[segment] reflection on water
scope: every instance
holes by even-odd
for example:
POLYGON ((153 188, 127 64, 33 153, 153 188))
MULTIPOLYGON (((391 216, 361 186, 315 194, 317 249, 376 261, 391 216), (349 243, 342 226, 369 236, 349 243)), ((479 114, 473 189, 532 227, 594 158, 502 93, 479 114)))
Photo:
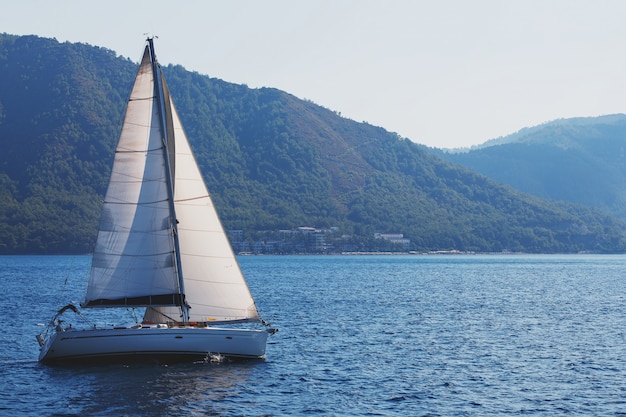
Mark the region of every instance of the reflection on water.
POLYGON ((112 365, 75 368, 38 366, 41 378, 38 385, 49 387, 49 395, 40 396, 40 400, 47 401, 47 411, 53 413, 69 413, 73 415, 184 415, 192 413, 215 414, 227 413, 230 398, 240 395, 242 388, 255 368, 264 364, 260 361, 248 362, 178 364, 169 366, 145 365, 112 365), (55 386, 68 395, 62 399, 58 398, 54 392, 55 386))

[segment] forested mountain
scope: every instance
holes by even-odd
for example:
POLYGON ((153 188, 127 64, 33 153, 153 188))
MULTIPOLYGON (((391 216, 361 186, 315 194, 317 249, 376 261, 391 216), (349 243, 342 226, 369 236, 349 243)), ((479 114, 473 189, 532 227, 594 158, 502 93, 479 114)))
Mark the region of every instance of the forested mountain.
MULTIPOLYGON (((378 127, 345 119, 332 111, 272 88, 252 89, 188 71, 179 65, 164 68, 169 87, 204 175, 226 229, 240 229, 247 235, 262 230, 292 229, 301 226, 333 228, 359 248, 375 248, 374 233, 403 233, 415 250, 570 252, 582 251, 623 252, 626 246, 624 236, 625 224, 608 215, 572 204, 548 202, 515 191, 462 167, 446 162, 432 151, 378 127)), ((0 35, 0 192, 0 253, 36 253, 89 252, 94 244, 101 199, 104 193, 127 97, 138 65, 106 49, 29 36, 14 36, 0 35)))
POLYGON ((626 115, 617 114, 603 117, 561 119, 530 128, 525 128, 514 134, 487 142, 466 152, 441 154, 450 161, 466 166, 502 183, 508 184, 517 189, 547 199, 567 201, 606 211, 626 220, 626 115))

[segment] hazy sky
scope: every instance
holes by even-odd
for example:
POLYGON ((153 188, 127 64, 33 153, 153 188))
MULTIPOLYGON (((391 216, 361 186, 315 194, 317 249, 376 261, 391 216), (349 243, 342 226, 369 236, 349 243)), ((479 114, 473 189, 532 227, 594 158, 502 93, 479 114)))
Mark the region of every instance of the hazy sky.
POLYGON ((559 118, 600 115, 626 112, 626 1, 618 0, 308 0, 236 0, 222 1, 200 0, 100 0, 0 0, 0 32, 21 35, 30 34, 105 47, 138 62, 147 32, 158 36, 156 54, 162 64, 175 63, 203 74, 252 87, 275 87, 333 110, 349 118, 381 126, 415 142, 438 147, 466 147, 531 126, 559 118))

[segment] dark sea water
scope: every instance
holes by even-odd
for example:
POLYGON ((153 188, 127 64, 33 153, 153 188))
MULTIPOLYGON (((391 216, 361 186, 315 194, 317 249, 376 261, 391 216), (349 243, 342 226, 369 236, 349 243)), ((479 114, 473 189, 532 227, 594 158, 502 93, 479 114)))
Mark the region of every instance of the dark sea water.
POLYGON ((0 302, 3 324, 0 375, 0 415, 65 416, 266 416, 337 415, 350 416, 569 415, 602 416, 626 414, 626 256, 418 256, 343 256, 243 257, 239 259, 262 315, 281 329, 269 339, 266 360, 240 363, 204 363, 169 365, 117 365, 67 368, 43 366, 37 362, 38 346, 35 337, 57 309, 69 301, 81 301, 90 260, 89 256, 0 257, 0 280, 4 294, 0 302))

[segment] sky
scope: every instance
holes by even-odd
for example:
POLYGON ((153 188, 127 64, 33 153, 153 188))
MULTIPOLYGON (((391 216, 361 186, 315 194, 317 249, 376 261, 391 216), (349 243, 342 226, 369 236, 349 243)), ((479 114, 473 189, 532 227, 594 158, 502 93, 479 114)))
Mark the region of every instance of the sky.
POLYGON ((598 116, 626 112, 626 1, 618 0, 293 0, 151 0, 114 0, 98 1, 76 0, 0 0, 0 32, 18 35, 33 35, 103 47, 138 62, 147 34, 158 37, 154 44, 161 64, 179 64, 189 70, 253 88, 272 87, 312 101, 353 120, 379 126, 421 144, 441 148, 469 147, 559 118, 598 116))

